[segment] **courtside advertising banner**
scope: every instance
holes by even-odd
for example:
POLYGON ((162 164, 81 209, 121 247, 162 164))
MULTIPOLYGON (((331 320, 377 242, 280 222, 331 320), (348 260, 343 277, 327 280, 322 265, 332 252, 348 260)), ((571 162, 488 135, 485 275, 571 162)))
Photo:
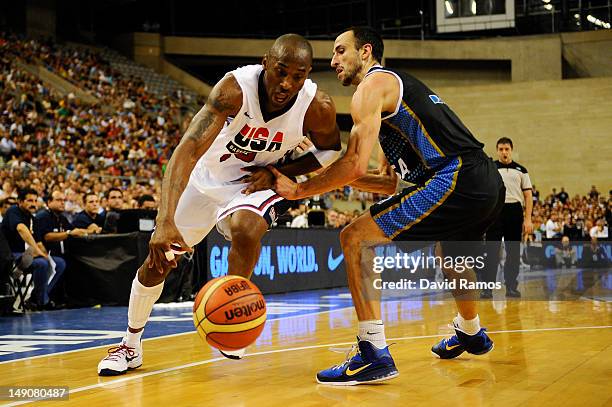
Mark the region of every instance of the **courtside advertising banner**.
MULTIPOLYGON (((339 229, 273 229, 266 234, 262 240, 262 247, 259 259, 251 278, 264 294, 337 287, 346 286, 347 282, 343 255, 339 241, 339 229)), ((216 231, 212 231, 207 237, 207 279, 217 278, 226 275, 228 271, 228 256, 231 244, 216 231)))

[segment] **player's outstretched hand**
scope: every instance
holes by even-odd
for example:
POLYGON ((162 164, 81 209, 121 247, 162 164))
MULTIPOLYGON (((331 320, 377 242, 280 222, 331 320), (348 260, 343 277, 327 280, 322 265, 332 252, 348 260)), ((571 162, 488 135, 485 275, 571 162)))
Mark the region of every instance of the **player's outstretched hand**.
POLYGON ((242 169, 242 171, 249 172, 249 175, 241 179, 241 182, 244 183, 249 184, 246 188, 242 190, 242 194, 248 195, 255 192, 263 190, 273 189, 274 185, 275 177, 273 173, 268 169, 264 167, 249 166, 242 169))
POLYGON ((285 198, 289 200, 294 200, 302 198, 298 194, 298 184, 283 174, 275 168, 270 165, 266 167, 274 174, 275 178, 276 177, 273 189, 274 189, 276 193, 285 198))
POLYGON ((193 251, 184 241, 174 222, 158 223, 149 243, 149 257, 148 268, 157 270, 162 274, 168 265, 172 268, 177 268, 177 261, 174 256, 174 252, 191 252, 193 251), (165 253, 172 253, 172 256, 167 257, 165 253))

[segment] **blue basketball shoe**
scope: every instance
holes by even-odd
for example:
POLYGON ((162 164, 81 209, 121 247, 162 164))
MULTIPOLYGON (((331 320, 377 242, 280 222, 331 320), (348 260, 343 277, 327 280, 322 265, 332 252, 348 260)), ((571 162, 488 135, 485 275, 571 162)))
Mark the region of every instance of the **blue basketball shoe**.
POLYGON ((456 334, 448 338, 446 338, 431 348, 432 355, 442 359, 451 359, 457 357, 466 351, 471 354, 480 355, 485 354, 492 350, 494 346, 493 341, 485 334, 486 328, 481 328, 475 335, 469 335, 458 328, 457 324, 453 322, 453 325, 448 325, 455 329, 456 334))
POLYGON ((365 340, 360 340, 358 336, 358 344, 353 346, 348 353, 345 361, 341 364, 319 372, 316 377, 317 382, 321 384, 334 385, 351 385, 366 384, 384 381, 397 377, 399 373, 389 352, 388 346, 383 349, 379 349, 370 342, 365 340), (351 355, 355 349, 357 351, 352 357, 351 355))

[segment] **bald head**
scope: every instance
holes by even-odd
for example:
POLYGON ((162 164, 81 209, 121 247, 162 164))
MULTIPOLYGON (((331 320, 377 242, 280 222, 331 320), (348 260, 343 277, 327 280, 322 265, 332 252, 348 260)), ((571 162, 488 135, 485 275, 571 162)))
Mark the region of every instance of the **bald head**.
POLYGON ((295 62, 305 64, 311 67, 313 56, 312 45, 303 37, 297 34, 286 34, 277 38, 268 53, 269 56, 279 60, 284 60, 288 62, 295 62))
POLYGON ((48 208, 52 211, 59 213, 63 212, 65 209, 65 198, 64 194, 60 191, 55 190, 57 191, 53 191, 47 203, 48 208))
POLYGON ((309 42, 301 36, 296 34, 285 34, 277 39, 263 58, 262 63, 264 70, 263 81, 267 97, 265 109, 269 112, 276 111, 285 107, 298 93, 304 85, 312 68, 312 48, 309 42))

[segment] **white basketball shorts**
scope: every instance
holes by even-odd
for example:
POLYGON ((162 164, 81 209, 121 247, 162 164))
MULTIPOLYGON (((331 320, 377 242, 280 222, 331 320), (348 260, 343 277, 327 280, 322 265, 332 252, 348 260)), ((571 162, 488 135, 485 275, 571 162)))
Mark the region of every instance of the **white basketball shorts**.
POLYGON ((234 184, 215 186, 197 186, 190 180, 179 200, 175 215, 175 223, 185 242, 191 247, 203 240, 216 224, 220 233, 224 235, 226 239, 231 240, 231 235, 229 231, 229 223, 230 215, 239 210, 247 210, 255 213, 264 218, 269 225, 275 221, 277 217, 286 211, 289 207, 289 202, 271 190, 259 191, 246 196, 240 192, 246 188, 247 184, 234 184))

